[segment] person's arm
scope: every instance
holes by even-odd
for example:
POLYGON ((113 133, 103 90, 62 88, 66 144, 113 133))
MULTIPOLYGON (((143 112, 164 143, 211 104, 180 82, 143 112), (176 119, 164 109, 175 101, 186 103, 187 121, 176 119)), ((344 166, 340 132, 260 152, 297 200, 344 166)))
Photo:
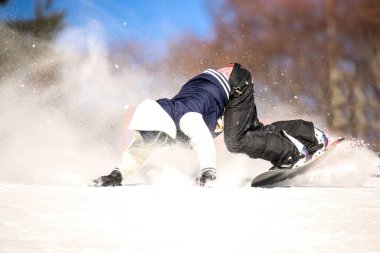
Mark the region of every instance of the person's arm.
POLYGON ((200 113, 193 112, 189 112, 182 116, 180 120, 180 127, 181 131, 189 137, 191 141, 191 145, 197 153, 199 161, 201 171, 201 175, 199 179, 199 184, 203 186, 206 182, 216 179, 216 155, 215 144, 213 140, 212 136, 200 113))

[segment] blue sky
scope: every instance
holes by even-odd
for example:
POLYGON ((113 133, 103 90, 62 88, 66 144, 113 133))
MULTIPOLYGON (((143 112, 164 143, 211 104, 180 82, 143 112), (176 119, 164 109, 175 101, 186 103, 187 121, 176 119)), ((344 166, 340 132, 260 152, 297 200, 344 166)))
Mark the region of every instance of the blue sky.
MULTIPOLYGON (((136 39, 142 41, 162 44, 184 32, 190 31, 202 38, 208 38, 212 32, 212 22, 207 7, 207 0, 99 0, 54 0, 53 10, 62 10, 66 12, 65 22, 68 27, 83 27, 92 22, 96 22, 103 26, 109 41, 116 41, 132 39, 136 39)), ((34 12, 34 0, 10 0, 7 6, 0 6, 0 18, 4 19, 15 18, 29 18, 33 16, 34 12)))

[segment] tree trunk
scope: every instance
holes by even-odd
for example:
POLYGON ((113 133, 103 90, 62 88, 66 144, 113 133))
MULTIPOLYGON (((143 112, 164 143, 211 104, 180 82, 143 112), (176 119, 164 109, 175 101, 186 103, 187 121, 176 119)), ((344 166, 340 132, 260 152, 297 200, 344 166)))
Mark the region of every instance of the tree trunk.
POLYGON ((329 127, 336 131, 340 133, 344 132, 346 128, 348 123, 347 117, 343 110, 346 103, 343 92, 340 86, 340 82, 343 78, 343 74, 338 67, 336 60, 338 55, 337 30, 337 26, 336 21, 334 17, 335 0, 326 0, 325 3, 326 15, 327 37, 327 57, 329 74, 328 75, 328 84, 326 89, 328 98, 327 97, 328 102, 326 105, 327 122, 329 127))

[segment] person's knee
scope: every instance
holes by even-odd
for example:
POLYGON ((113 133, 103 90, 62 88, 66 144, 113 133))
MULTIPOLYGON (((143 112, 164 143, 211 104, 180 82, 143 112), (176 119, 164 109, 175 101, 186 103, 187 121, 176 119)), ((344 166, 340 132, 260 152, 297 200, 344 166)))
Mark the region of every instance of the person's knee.
POLYGON ((174 141, 170 136, 165 133, 161 131, 139 131, 145 144, 146 145, 165 146, 170 145, 174 143, 174 141))
POLYGON ((240 142, 233 138, 225 138, 225 145, 228 151, 232 153, 240 153, 240 146, 241 146, 240 142))

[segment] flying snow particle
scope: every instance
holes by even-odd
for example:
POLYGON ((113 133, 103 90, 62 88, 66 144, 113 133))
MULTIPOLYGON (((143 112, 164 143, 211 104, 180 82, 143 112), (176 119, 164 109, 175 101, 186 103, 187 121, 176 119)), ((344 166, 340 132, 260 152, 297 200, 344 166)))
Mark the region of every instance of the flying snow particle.
POLYGON ((115 63, 115 68, 118 69, 120 67, 116 64, 115 63))
POLYGON ((124 21, 123 26, 126 26, 128 24, 125 22, 124 21))
POLYGON ((298 96, 294 96, 295 99, 298 99, 298 96))

